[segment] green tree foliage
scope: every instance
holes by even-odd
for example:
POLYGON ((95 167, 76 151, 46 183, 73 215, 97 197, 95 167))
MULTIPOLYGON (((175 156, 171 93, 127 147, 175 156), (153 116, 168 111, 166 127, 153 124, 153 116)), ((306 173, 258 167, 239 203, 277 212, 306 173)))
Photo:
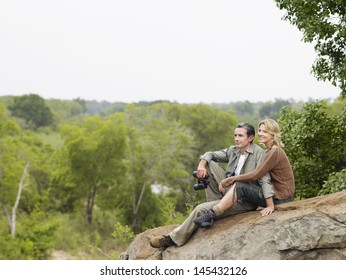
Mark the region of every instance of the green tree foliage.
POLYGON ((37 129, 38 127, 51 125, 53 120, 53 116, 48 106, 47 107, 43 98, 36 94, 28 94, 30 95, 25 95, 14 98, 14 103, 8 108, 12 111, 12 115, 26 120, 28 126, 37 129))
POLYGON ((122 242, 127 242, 132 241, 135 237, 135 235, 130 227, 126 225, 124 226, 117 222, 114 226, 114 231, 112 234, 112 235, 117 241, 122 242))
MULTIPOLYGON (((82 113, 86 112, 86 100, 82 99, 78 97, 78 98, 72 100, 75 102, 79 104, 80 104, 80 105, 82 108, 82 113)), ((77 111, 73 110, 71 112, 73 115, 78 114, 80 114, 80 112, 78 109, 77 111)))
POLYGON ((56 227, 48 218, 50 216, 43 214, 39 209, 43 209, 45 205, 46 192, 49 185, 51 168, 49 159, 52 153, 52 149, 48 146, 42 144, 38 138, 30 131, 23 132, 7 115, 2 104, 0 104, 0 128, 1 132, 0 137, 0 200, 1 208, 4 214, 0 219, 0 259, 43 259, 47 257, 48 249, 52 246, 52 242, 56 227), (28 174, 23 182, 23 188, 20 196, 20 200, 17 200, 18 188, 24 168, 29 161, 31 162, 28 174), (15 221, 16 229, 15 235, 10 236, 10 230, 13 226, 12 221, 13 214, 12 210, 16 201, 18 201, 18 208, 16 208, 16 217, 15 221))
POLYGON ((82 100, 78 99, 76 100, 67 100, 51 99, 46 101, 47 106, 48 106, 51 111, 53 116, 53 120, 57 125, 58 127, 60 124, 67 123, 80 123, 80 120, 86 110, 85 105, 82 100))
POLYGON ((30 162, 29 175, 25 181, 24 187, 21 194, 20 203, 18 208, 21 212, 25 212, 29 214, 37 208, 45 207, 46 195, 50 183, 52 167, 50 158, 54 150, 49 146, 43 145, 38 139, 29 132, 23 132, 19 135, 15 136, 10 136, 0 139, 0 153, 1 157, 0 164, 0 196, 2 207, 10 212, 17 198, 18 188, 24 168, 28 162, 30 162))
POLYGON ((261 119, 268 118, 277 119, 279 116, 280 111, 283 107, 291 105, 290 104, 289 100, 275 99, 275 101, 264 104, 259 111, 259 116, 260 114, 261 119))
POLYGON ((339 191, 346 190, 346 169, 341 170, 343 171, 338 172, 334 172, 329 175, 328 180, 324 183, 322 188, 319 192, 318 195, 324 195, 337 192, 339 191))
POLYGON ((219 109, 224 112, 233 111, 237 119, 242 122, 247 122, 256 126, 258 122, 267 117, 278 119, 280 111, 283 107, 288 106, 295 108, 299 108, 303 106, 303 102, 297 102, 292 99, 285 100, 283 99, 275 99, 274 101, 260 102, 252 103, 248 101, 240 101, 232 103, 215 103, 211 104, 211 106, 219 109))
POLYGON ((14 122, 10 120, 6 113, 4 105, 0 104, 0 166, 0 202, 6 218, 8 227, 7 229, 7 233, 10 233, 11 228, 11 224, 10 209, 14 204, 16 197, 16 192, 18 185, 20 181, 21 171, 23 171, 25 165, 25 161, 22 161, 20 156, 18 152, 20 143, 14 137, 20 133, 20 129, 14 122))
POLYGON ((254 113, 254 108, 252 103, 248 101, 243 101, 245 102, 240 101, 235 103, 234 104, 234 110, 237 115, 253 115, 254 113))
POLYGON ((299 112, 291 108, 286 108, 282 113, 279 120, 285 145, 285 150, 292 163, 295 176, 297 190, 295 195, 299 198, 306 198, 316 196, 324 183, 332 172, 337 172, 345 168, 346 162, 346 145, 344 140, 346 136, 346 106, 340 115, 331 116, 327 112, 325 102, 314 102, 306 103, 299 112))
POLYGON ((186 188, 187 182, 189 175, 186 165, 191 158, 192 137, 186 128, 177 120, 168 118, 167 112, 171 105, 163 103, 151 105, 147 107, 139 107, 134 105, 130 105, 125 112, 128 130, 129 148, 127 157, 129 164, 129 171, 127 175, 127 185, 128 197, 132 198, 127 202, 126 211, 124 215, 136 233, 151 223, 158 224, 159 214, 159 208, 158 201, 151 191, 151 185, 156 184, 169 186, 174 190, 181 190, 186 188))
POLYGON ((56 151, 52 156, 52 160, 54 169, 52 170, 51 180, 48 192, 48 200, 49 210, 56 211, 63 213, 73 213, 80 204, 81 197, 84 197, 84 193, 82 188, 78 188, 72 176, 69 159, 69 152, 65 147, 56 151))
POLYGON ((49 251, 55 245, 54 238, 59 225, 52 216, 40 211, 35 211, 29 215, 23 214, 20 217, 21 223, 19 224, 17 238, 12 238, 9 234, 0 231, 0 259, 19 260, 40 260, 47 259, 49 251))
MULTIPOLYGON (((200 155, 204 154, 205 152, 219 150, 228 147, 234 143, 234 130, 237 120, 232 111, 222 111, 215 107, 205 104, 188 105, 186 104, 181 105, 177 104, 170 107, 170 109, 167 113, 170 119, 178 119, 190 132, 194 140, 192 152, 186 168, 189 172, 190 178, 188 190, 186 187, 182 190, 183 195, 187 192, 189 192, 191 196, 193 191, 191 186, 194 182, 192 175, 191 177, 192 171, 196 169, 200 155)), ((196 198, 198 200, 204 200, 204 194, 200 191, 199 194, 196 198)), ((187 201, 186 200, 182 200, 184 208, 187 201)))
MULTIPOLYGON (((115 185, 123 183, 126 169, 126 165, 124 161, 126 146, 126 129, 123 116, 119 114, 114 114, 106 120, 102 120, 100 116, 86 117, 81 127, 74 125, 64 125, 61 130, 64 137, 71 174, 74 184, 82 191, 85 198, 85 220, 89 226, 92 224, 93 209, 97 195, 102 196, 105 192, 109 198, 113 197, 116 193, 115 185)), ((97 205, 102 208, 103 204, 97 205)))
MULTIPOLYGON (((189 129, 194 137, 194 145, 196 153, 194 156, 196 161, 200 155, 207 151, 222 149, 231 145, 233 141, 234 128, 237 122, 236 118, 232 112, 230 111, 223 112, 216 108, 206 104, 189 105, 185 104, 182 105, 176 104, 171 106, 169 111, 167 112, 169 119, 178 119, 185 127, 189 129)), ((194 164, 197 165, 197 160, 194 164)))
POLYGON ((19 126, 13 121, 9 118, 6 112, 6 108, 5 105, 0 103, 0 139, 10 135, 16 135, 20 130, 19 126))
POLYGON ((341 96, 346 97, 346 7, 346 2, 343 0, 276 0, 278 7, 287 11, 284 18, 289 21, 299 29, 303 34, 304 41, 315 44, 315 50, 317 54, 317 58, 312 68, 318 80, 329 81, 334 85, 340 87, 341 91, 341 96))

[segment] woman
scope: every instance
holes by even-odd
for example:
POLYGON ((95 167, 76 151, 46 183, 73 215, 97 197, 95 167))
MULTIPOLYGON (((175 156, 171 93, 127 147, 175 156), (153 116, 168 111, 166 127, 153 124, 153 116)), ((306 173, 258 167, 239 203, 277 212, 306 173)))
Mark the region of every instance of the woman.
POLYGON ((218 204, 201 216, 196 218, 193 222, 199 227, 208 228, 212 226, 214 219, 220 216, 238 200, 244 200, 265 208, 261 210, 261 216, 266 216, 270 214, 274 211, 274 205, 286 202, 292 201, 295 189, 294 176, 290 163, 283 149, 284 145, 281 141, 280 129, 276 121, 271 119, 265 119, 258 124, 258 132, 259 142, 265 145, 267 149, 265 158, 261 163, 253 172, 237 176, 232 176, 221 181, 219 188, 221 192, 225 191, 226 186, 233 186, 225 195, 218 204), (268 172, 270 173, 273 187, 273 192, 264 194, 260 186, 255 182, 268 172))

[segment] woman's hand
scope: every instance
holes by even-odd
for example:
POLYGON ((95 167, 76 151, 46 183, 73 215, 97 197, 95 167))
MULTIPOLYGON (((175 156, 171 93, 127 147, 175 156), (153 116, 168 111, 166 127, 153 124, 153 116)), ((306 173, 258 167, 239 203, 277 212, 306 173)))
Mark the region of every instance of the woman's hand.
POLYGON ((219 187, 219 191, 223 193, 225 192, 225 188, 230 186, 234 184, 235 181, 233 177, 229 177, 229 178, 224 179, 220 182, 219 187))
POLYGON ((260 213, 262 217, 267 216, 273 213, 274 211, 274 206, 269 206, 265 208, 260 211, 260 213))
POLYGON ((222 182, 220 182, 219 187, 218 187, 220 192, 223 193, 225 192, 225 190, 222 184, 222 182))

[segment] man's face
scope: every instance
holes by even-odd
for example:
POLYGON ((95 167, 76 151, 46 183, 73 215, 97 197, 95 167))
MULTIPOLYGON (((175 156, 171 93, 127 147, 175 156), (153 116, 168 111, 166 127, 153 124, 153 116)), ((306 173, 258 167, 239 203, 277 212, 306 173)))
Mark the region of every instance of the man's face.
POLYGON ((235 146, 242 151, 245 151, 249 145, 250 145, 254 138, 254 136, 250 136, 250 137, 247 136, 247 132, 245 128, 237 128, 236 127, 234 137, 235 135, 235 146))

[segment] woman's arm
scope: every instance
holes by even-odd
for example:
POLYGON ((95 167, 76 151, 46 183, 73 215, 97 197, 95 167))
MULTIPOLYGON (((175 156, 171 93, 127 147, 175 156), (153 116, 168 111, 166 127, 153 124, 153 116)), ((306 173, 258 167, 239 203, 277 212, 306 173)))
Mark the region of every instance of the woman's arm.
POLYGON ((273 200, 273 197, 268 197, 270 198, 266 198, 266 201, 267 207, 262 209, 260 212, 262 216, 266 216, 271 214, 273 213, 275 208, 273 200))
POLYGON ((258 165, 254 171, 249 173, 240 175, 238 176, 232 176, 225 179, 221 181, 221 185, 223 189, 224 188, 234 184, 236 182, 247 182, 256 181, 269 172, 274 168, 277 163, 277 159, 279 150, 279 148, 272 148, 266 155, 263 161, 258 165))

